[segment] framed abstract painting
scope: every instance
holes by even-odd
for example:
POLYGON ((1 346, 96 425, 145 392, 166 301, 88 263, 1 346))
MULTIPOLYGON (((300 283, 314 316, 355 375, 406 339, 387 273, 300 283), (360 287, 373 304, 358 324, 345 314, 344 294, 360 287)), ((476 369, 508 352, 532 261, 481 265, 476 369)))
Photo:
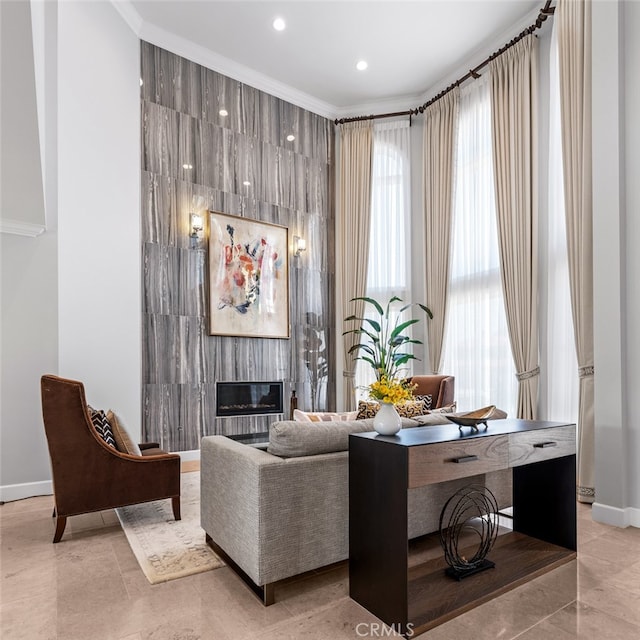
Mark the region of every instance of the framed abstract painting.
POLYGON ((210 288, 210 335, 273 338, 289 338, 288 243, 288 229, 282 226, 210 211, 209 258, 210 288))

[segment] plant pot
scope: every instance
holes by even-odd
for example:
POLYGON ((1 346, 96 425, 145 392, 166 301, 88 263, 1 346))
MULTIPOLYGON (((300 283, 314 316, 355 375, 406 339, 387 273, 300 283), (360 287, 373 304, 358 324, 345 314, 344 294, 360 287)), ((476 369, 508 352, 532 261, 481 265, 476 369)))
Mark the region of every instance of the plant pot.
POLYGON ((397 434, 400 430, 402 426, 401 419, 395 407, 392 403, 382 402, 379 409, 374 418, 373 423, 374 430, 381 435, 391 436, 397 434))

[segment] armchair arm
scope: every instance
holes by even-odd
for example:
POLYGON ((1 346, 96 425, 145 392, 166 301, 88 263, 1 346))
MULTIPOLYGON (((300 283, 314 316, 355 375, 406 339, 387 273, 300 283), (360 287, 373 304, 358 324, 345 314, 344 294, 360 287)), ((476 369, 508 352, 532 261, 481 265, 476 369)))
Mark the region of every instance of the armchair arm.
POLYGON ((139 447, 141 451, 150 449, 155 448, 160 448, 160 443, 154 442, 145 442, 143 443, 139 443, 139 447))

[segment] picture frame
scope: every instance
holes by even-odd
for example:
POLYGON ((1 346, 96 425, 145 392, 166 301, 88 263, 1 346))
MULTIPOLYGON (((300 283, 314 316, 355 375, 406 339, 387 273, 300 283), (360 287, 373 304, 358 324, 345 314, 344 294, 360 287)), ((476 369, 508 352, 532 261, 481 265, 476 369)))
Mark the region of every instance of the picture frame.
POLYGON ((209 284, 210 335, 288 339, 290 335, 289 308, 289 254, 288 231, 287 227, 243 217, 209 211, 209 284))

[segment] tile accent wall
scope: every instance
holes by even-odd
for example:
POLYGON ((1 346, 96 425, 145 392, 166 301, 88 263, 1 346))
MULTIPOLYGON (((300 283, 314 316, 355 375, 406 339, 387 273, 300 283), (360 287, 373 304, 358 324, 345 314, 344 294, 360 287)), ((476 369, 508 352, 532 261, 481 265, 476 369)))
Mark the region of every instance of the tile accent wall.
POLYGON ((215 418, 215 381, 284 380, 287 414, 291 390, 295 388, 301 409, 331 410, 335 409, 335 368, 329 355, 335 351, 334 306, 334 190, 333 179, 334 133, 331 121, 189 61, 143 41, 141 45, 142 175, 141 203, 142 229, 143 437, 173 451, 198 449, 202 435, 265 432, 273 417, 215 418), (208 332, 207 209, 287 226, 290 239, 296 234, 306 239, 307 249, 298 259, 290 255, 290 339, 265 339, 210 336, 208 332), (191 239, 189 225, 192 210, 205 214, 206 224, 202 239, 191 239), (295 141, 286 141, 289 134, 295 135, 295 141))

